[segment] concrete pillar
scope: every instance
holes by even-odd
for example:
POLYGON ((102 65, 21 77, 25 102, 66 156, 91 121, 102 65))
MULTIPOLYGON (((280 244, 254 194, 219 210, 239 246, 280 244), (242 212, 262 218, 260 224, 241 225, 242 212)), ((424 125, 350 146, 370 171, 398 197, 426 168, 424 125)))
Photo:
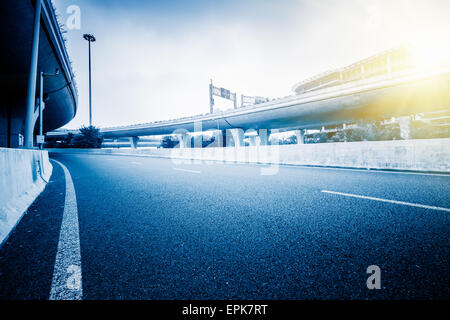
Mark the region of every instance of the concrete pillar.
POLYGON ((179 141, 180 148, 191 148, 191 142, 190 135, 188 133, 184 133, 182 134, 178 134, 176 135, 179 141))
POLYGON ((222 139, 222 144, 223 142, 222 146, 224 147, 228 147, 230 145, 230 141, 231 133, 230 135, 229 130, 223 130, 221 131, 222 139))
POLYGON ((249 136, 249 140, 250 146, 256 146, 257 144, 257 136, 255 135, 251 135, 253 136, 249 136))
POLYGON ((213 84, 211 79, 210 81, 209 89, 210 101, 210 113, 212 114, 214 111, 214 106, 213 89, 213 84))
POLYGON ((347 133, 347 126, 344 122, 343 127, 343 136, 344 142, 348 142, 347 133))
POLYGON ((267 129, 260 129, 258 135, 252 135, 247 138, 249 138, 250 146, 268 145, 269 141, 269 136, 270 134, 267 129))
MULTIPOLYGON (((203 135, 195 135, 197 136, 192 135, 194 136, 190 139, 191 143, 191 147, 196 148, 202 148, 203 144, 203 135), (193 139, 193 143, 192 141, 193 139)), ((203 131, 202 121, 195 121, 194 124, 194 132, 197 133, 202 133, 203 131)))
POLYGON ((219 130, 215 132, 215 143, 214 143, 216 147, 227 147, 229 144, 229 137, 232 135, 227 131, 229 130, 219 130))
POLYGON ((400 135, 402 139, 406 140, 411 139, 411 117, 407 116, 409 117, 402 117, 397 119, 400 127, 400 135))
POLYGON ((297 139, 297 144, 303 144, 305 143, 304 138, 305 130, 303 129, 298 129, 300 130, 295 130, 295 134, 297 139))
POLYGON ((264 146, 268 145, 269 138, 269 134, 267 129, 260 129, 259 132, 259 145, 264 146))
POLYGON ((139 137, 132 137, 128 138, 130 139, 130 144, 132 149, 136 149, 138 145, 139 139, 139 137))
POLYGON ((33 31, 32 50, 28 83, 27 102, 27 109, 25 127, 25 148, 33 148, 34 144, 34 129, 35 121, 33 121, 35 102, 36 87, 37 69, 38 62, 39 42, 40 25, 41 9, 41 0, 37 0, 35 3, 35 10, 33 31))
POLYGON ((244 141, 244 132, 242 129, 238 128, 234 129, 231 129, 231 135, 232 135, 235 147, 241 147, 245 146, 244 141))

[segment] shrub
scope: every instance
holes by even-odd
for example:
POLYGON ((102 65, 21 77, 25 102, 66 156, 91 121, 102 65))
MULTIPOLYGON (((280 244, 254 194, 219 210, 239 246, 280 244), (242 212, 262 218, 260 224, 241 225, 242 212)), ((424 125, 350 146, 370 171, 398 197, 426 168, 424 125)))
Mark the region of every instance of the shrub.
POLYGON ((75 135, 68 134, 66 144, 71 147, 78 148, 101 148, 102 142, 103 142, 103 138, 101 134, 99 129, 93 126, 84 127, 84 126, 79 129, 80 133, 75 135))
POLYGON ((160 146, 160 148, 174 148, 179 142, 178 140, 171 136, 165 136, 162 140, 160 146))

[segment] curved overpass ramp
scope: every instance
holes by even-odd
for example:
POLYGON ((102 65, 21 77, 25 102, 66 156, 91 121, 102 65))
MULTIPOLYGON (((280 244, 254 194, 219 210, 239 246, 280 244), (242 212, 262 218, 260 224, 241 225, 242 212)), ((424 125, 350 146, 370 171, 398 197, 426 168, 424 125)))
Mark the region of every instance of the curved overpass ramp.
POLYGON ((184 130, 194 132, 195 123, 201 122, 202 130, 221 130, 234 128, 249 129, 280 129, 284 130, 316 128, 322 126, 339 124, 364 119, 382 119, 410 115, 416 113, 445 109, 450 107, 450 65, 427 70, 419 69, 400 72, 367 79, 341 85, 252 106, 221 113, 210 114, 174 120, 122 127, 102 128, 102 134, 107 138, 172 134, 176 130, 184 130))
MULTIPOLYGON (((25 124, 28 82, 32 50, 33 27, 36 1, 28 0, 2 0, 0 4, 0 16, 2 32, 0 34, 0 42, 2 46, 0 64, 2 100, 0 107, 0 147, 19 147, 19 137, 24 135, 25 124)), ((39 72, 54 73, 57 68, 61 71, 58 77, 46 77, 43 88, 45 105, 43 117, 43 125, 44 133, 58 128, 66 124, 75 117, 77 109, 77 92, 74 80, 74 76, 59 25, 52 5, 50 0, 42 0, 41 21, 39 43, 37 74, 36 97, 39 97, 39 72)), ((38 125, 33 130, 37 133, 38 125)))

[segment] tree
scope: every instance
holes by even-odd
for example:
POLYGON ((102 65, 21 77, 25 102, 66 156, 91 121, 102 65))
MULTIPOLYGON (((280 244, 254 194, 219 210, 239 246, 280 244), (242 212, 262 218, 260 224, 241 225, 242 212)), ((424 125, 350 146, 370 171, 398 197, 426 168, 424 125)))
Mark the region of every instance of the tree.
POLYGON ((171 136, 165 136, 162 140, 160 146, 162 148, 174 148, 179 142, 171 136))
POLYGON ((346 141, 346 133, 343 131, 339 131, 337 132, 331 137, 331 141, 334 142, 342 142, 346 141))
POLYGON ((62 143, 63 143, 64 146, 70 146, 72 145, 72 141, 74 137, 74 134, 71 132, 69 132, 65 138, 64 138, 62 143))
POLYGON ((305 138, 305 142, 310 143, 325 143, 329 142, 329 136, 327 132, 319 132, 315 133, 312 133, 306 140, 305 138))
POLYGON ((101 148, 102 142, 103 142, 103 138, 101 134, 99 129, 93 126, 84 127, 84 126, 79 129, 80 133, 73 136, 70 140, 69 145, 76 148, 101 148))
POLYGON ((292 135, 288 137, 287 137, 285 141, 285 144, 297 144, 297 139, 296 135, 292 135))
POLYGON ((378 137, 378 140, 384 141, 393 140, 399 140, 401 139, 400 132, 400 128, 398 124, 389 124, 382 126, 380 133, 378 137))
POLYGON ((356 127, 352 129, 349 139, 351 141, 376 141, 377 139, 377 127, 374 123, 361 121, 359 122, 358 122, 356 127))
POLYGON ((356 127, 352 129, 348 141, 376 141, 399 140, 400 138, 400 130, 398 124, 389 124, 383 125, 379 122, 371 122, 359 121, 356 127))

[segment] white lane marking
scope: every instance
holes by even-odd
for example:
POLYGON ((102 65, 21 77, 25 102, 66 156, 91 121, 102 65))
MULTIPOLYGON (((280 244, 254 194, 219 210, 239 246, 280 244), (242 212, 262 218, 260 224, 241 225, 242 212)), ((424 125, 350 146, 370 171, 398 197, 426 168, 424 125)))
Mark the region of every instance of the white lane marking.
POLYGON ((54 269, 50 295, 50 300, 82 300, 83 293, 82 288, 81 257, 79 234, 79 229, 77 205, 75 190, 71 176, 67 168, 59 161, 53 160, 63 168, 66 184, 66 190, 64 211, 54 269))
POLYGON ((198 174, 202 173, 199 171, 191 170, 187 169, 175 168, 173 168, 174 170, 186 172, 198 174))
POLYGON ((428 209, 441 211, 450 212, 450 209, 441 207, 425 205, 421 204, 400 201, 385 199, 381 198, 371 197, 360 195, 330 191, 326 190, 322 190, 321 192, 324 193, 338 195, 349 197, 364 199, 377 201, 396 204, 403 205, 428 209))
POLYGON ((421 172, 411 172, 395 171, 393 170, 391 171, 379 169, 365 169, 363 168, 357 169, 346 168, 330 167, 312 166, 290 165, 284 165, 282 166, 291 167, 297 167, 307 169, 311 168, 316 169, 332 170, 351 171, 358 172, 375 173, 394 174, 415 175, 433 176, 446 177, 450 177, 450 174, 429 173, 421 172))
POLYGON ((133 162, 135 161, 131 162, 131 164, 139 165, 143 165, 142 164, 141 162, 133 162))

